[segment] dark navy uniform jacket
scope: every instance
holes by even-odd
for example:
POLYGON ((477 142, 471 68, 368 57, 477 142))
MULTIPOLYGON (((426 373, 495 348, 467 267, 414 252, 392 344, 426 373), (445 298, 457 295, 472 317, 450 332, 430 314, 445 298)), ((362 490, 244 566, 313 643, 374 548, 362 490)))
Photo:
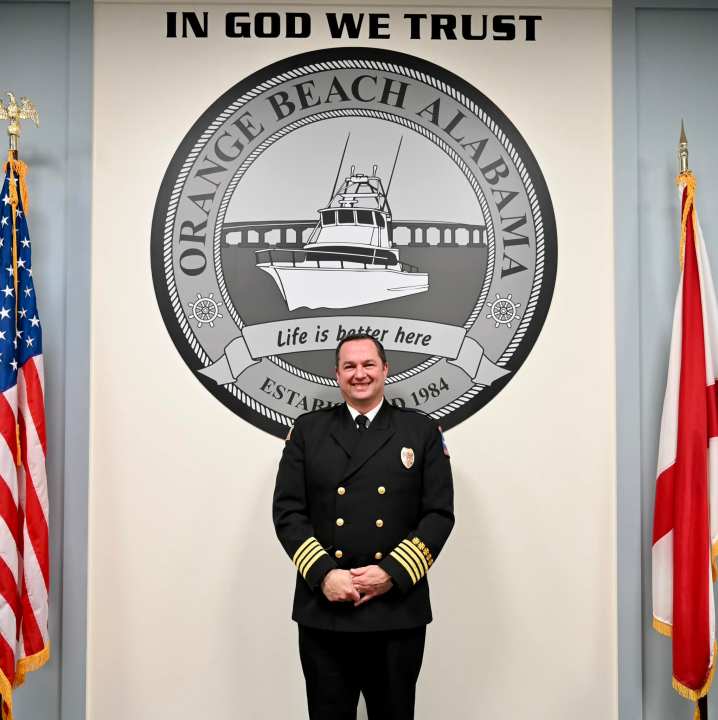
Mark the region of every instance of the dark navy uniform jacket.
POLYGON ((285 445, 278 472, 273 503, 273 518, 279 540, 298 569, 292 618, 307 627, 340 631, 376 631, 418 627, 432 621, 427 574, 453 528, 453 487, 449 457, 443 445, 441 434, 433 420, 422 413, 400 409, 385 401, 366 431, 359 433, 345 404, 299 416, 285 445), (393 578, 392 590, 355 608, 351 602, 328 602, 320 588, 324 576, 333 568, 349 569, 377 563, 393 578))

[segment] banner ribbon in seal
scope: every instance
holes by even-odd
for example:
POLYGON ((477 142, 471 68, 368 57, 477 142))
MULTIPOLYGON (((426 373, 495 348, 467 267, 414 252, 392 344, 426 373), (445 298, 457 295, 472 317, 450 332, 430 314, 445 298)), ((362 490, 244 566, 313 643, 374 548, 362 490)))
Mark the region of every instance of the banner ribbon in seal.
POLYGON ((334 349, 340 340, 347 335, 365 332, 377 338, 388 351, 411 352, 443 357, 466 373, 476 385, 487 386, 510 372, 491 361, 485 354, 483 347, 474 339, 468 336, 464 328, 442 323, 387 317, 330 316, 278 321, 245 326, 240 335, 227 345, 223 355, 210 365, 198 371, 221 385, 232 383, 248 368, 267 357, 289 353, 334 349))

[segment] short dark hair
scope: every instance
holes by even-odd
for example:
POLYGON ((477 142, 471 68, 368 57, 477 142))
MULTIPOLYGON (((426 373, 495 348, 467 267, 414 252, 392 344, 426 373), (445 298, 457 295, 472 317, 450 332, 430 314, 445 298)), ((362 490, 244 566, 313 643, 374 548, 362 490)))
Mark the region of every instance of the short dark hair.
POLYGON ((387 365, 387 362, 385 350, 381 342, 371 335, 364 333, 346 335, 338 344, 335 351, 335 365, 338 369, 340 351, 341 347, 347 342, 359 340, 369 340, 373 342, 383 365, 387 365))

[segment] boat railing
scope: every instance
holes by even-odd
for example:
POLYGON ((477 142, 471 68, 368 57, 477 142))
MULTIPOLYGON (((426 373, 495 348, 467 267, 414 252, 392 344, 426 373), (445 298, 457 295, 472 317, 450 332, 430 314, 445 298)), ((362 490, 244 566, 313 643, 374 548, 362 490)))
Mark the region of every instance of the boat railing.
POLYGON ((419 267, 397 260, 390 262, 387 257, 377 256, 377 251, 375 247, 371 256, 360 256, 355 253, 310 248, 297 249, 282 248, 260 249, 255 251, 257 265, 278 265, 295 267, 299 264, 304 265, 309 262, 316 263, 316 267, 328 267, 330 262, 334 268, 339 261, 341 269, 348 268, 355 268, 359 265, 365 268, 378 266, 386 269, 398 266, 402 272, 419 272, 419 267), (327 258, 315 257, 322 254, 327 255, 327 258))

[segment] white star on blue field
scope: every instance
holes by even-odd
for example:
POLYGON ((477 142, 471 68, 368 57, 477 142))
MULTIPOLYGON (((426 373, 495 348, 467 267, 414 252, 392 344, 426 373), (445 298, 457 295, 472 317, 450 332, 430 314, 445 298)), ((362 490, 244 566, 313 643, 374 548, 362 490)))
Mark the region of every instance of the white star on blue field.
POLYGON ((15 218, 18 254, 16 268, 13 262, 13 209, 10 199, 10 174, 5 177, 0 196, 0 279, 0 393, 17 384, 17 371, 28 359, 42 353, 42 334, 37 310, 31 266, 31 249, 26 219, 20 199, 15 218), (17 268, 17 298, 15 292, 15 274, 17 268))

